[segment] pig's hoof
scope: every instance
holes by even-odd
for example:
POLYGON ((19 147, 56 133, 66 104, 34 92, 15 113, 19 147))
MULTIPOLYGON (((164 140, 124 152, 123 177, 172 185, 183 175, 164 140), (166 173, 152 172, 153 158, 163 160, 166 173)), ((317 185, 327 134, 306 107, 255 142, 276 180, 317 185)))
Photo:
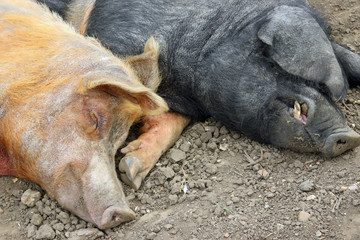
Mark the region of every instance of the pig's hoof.
POLYGON ((133 156, 126 156, 120 161, 119 165, 119 169, 121 173, 121 178, 123 182, 124 182, 136 190, 140 187, 142 181, 142 177, 141 174, 138 174, 140 169, 140 163, 139 159, 133 156))
POLYGON ((120 175, 121 180, 126 184, 128 185, 135 190, 138 190, 140 187, 143 179, 140 175, 134 178, 136 179, 132 180, 129 180, 128 176, 126 175, 128 174, 122 173, 120 175))
POLYGON ((129 179, 130 180, 134 180, 140 168, 140 163, 138 159, 136 157, 132 156, 124 156, 126 157, 122 158, 119 164, 119 168, 120 172, 125 172, 129 179))

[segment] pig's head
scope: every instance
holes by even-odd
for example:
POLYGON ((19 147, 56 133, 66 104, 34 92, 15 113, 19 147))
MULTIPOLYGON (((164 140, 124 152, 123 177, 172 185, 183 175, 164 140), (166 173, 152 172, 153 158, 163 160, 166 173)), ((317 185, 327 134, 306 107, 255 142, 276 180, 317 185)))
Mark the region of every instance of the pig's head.
POLYGON ((142 116, 162 113, 167 110, 167 105, 149 86, 155 88, 159 82, 157 70, 158 45, 153 39, 149 40, 142 55, 127 59, 127 63, 112 56, 109 52, 95 44, 90 39, 85 46, 75 45, 74 51, 62 51, 52 58, 44 58, 50 63, 34 67, 33 72, 38 71, 46 75, 37 74, 35 81, 45 81, 29 84, 19 80, 9 85, 7 91, 7 104, 8 110, 1 120, 2 139, 18 175, 37 183, 43 188, 65 208, 102 229, 113 227, 121 223, 135 218, 135 213, 129 208, 115 170, 115 153, 127 137, 130 126, 142 116))
POLYGON ((333 157, 360 145, 360 135, 347 126, 345 117, 337 105, 333 103, 330 99, 313 88, 300 84, 295 85, 290 88, 286 88, 292 83, 283 83, 276 93, 264 105, 259 117, 263 127, 259 128, 260 134, 265 141, 280 147, 283 147, 303 152, 320 152, 326 156, 333 157), (295 89, 294 91, 289 89, 295 89))

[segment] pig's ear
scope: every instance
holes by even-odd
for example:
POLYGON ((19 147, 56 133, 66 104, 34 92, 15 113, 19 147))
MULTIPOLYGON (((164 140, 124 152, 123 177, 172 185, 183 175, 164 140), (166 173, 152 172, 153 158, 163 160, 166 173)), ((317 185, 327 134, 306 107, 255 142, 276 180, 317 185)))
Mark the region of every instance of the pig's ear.
POLYGON ((161 81, 158 66, 158 61, 160 53, 160 48, 159 43, 155 40, 153 36, 147 40, 144 48, 144 52, 140 55, 132 56, 128 56, 125 60, 132 68, 135 72, 142 84, 151 89, 156 91, 161 81))
POLYGON ((284 70, 289 73, 300 77, 305 80, 312 81, 327 88, 333 100, 337 100, 345 96, 347 87, 343 78, 342 70, 339 65, 327 36, 316 20, 307 12, 301 8, 289 6, 281 6, 276 8, 268 14, 266 23, 265 21, 258 32, 258 38, 267 45, 265 54, 280 66, 284 70))
POLYGON ((88 24, 88 20, 93 9, 94 9, 96 0, 76 0, 78 1, 73 1, 68 5, 67 10, 65 13, 65 20, 69 23, 74 27, 76 31, 82 35, 86 35, 87 26, 88 24))
POLYGON ((92 79, 85 80, 84 84, 85 85, 78 89, 78 93, 83 93, 90 89, 94 89, 98 90, 103 91, 111 95, 124 98, 140 106, 145 116, 146 115, 155 115, 160 114, 168 110, 168 107, 164 99, 159 96, 152 90, 144 86, 140 83, 135 81, 129 81, 129 76, 124 78, 119 77, 115 80, 111 80, 104 78, 93 76, 92 75, 92 79), (117 80, 119 79, 126 79, 124 80, 117 80))

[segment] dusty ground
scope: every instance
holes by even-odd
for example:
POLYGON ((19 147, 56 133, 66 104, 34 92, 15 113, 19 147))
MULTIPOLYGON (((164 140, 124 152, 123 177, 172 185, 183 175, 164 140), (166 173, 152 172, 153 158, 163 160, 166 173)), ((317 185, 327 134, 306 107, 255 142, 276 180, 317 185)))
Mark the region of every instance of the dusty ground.
MULTIPOLYGON (((314 154, 300 154, 266 145, 261 145, 233 132, 229 132, 219 123, 210 119, 204 123, 199 123, 188 128, 174 147, 164 156, 139 190, 135 192, 126 187, 126 192, 131 206, 137 213, 137 220, 107 231, 100 231, 62 209, 37 186, 24 180, 7 177, 0 177, 0 239, 35 239, 48 235, 48 239, 130 239, 283 239, 341 239, 356 240, 360 238, 360 148, 333 159, 327 159, 314 154), (41 192, 41 199, 33 208, 29 208, 19 202, 23 192, 29 188, 41 192), (308 192, 302 191, 298 185, 308 180, 314 184, 314 188, 308 192), (310 219, 302 222, 298 220, 300 212, 310 215, 310 219), (259 164, 251 164, 260 160, 259 164)), ((320 9, 328 16, 334 39, 360 54, 360 0, 308 0, 320 9)), ((351 90, 343 108, 347 116, 349 125, 360 133, 360 87, 351 90)))

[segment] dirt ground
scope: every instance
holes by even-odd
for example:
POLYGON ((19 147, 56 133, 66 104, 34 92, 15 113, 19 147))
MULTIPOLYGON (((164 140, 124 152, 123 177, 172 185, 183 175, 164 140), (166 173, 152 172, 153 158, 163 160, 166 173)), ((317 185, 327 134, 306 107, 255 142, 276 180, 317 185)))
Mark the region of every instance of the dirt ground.
MULTIPOLYGON (((62 209, 35 184, 11 177, 0 177, 0 239, 8 240, 35 239, 101 239, 112 240, 129 239, 179 239, 288 239, 339 239, 356 240, 360 238, 360 148, 354 150, 333 159, 327 159, 315 154, 301 154, 286 150, 280 150, 268 145, 262 145, 234 132, 230 132, 218 122, 209 119, 204 123, 198 123, 187 128, 173 148, 164 155, 137 192, 125 187, 127 197, 131 207, 137 214, 136 220, 107 231, 99 230, 62 209), (32 209, 20 203, 21 196, 27 188, 41 192, 41 198, 32 209), (300 189, 304 182, 309 189, 300 189)), ((360 0, 308 0, 310 4, 319 8, 328 17, 333 39, 360 54, 360 0)), ((342 109, 346 114, 349 126, 360 133, 360 88, 351 89, 342 109)))

